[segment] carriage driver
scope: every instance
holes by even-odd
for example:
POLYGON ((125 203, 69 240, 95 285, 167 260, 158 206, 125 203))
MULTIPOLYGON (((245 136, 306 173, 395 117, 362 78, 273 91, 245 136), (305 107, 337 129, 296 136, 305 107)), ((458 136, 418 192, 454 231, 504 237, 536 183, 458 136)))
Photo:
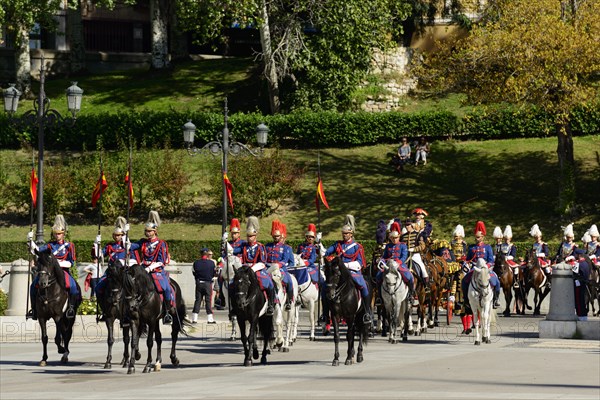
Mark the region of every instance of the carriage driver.
POLYGON ((407 265, 412 259, 415 272, 423 283, 426 292, 429 293, 430 290, 428 274, 421 257, 421 252, 425 250, 427 239, 426 231, 417 232, 415 228, 417 224, 408 218, 405 222, 406 232, 400 237, 400 241, 406 244, 408 248, 409 256, 406 262, 407 265))
MULTIPOLYGON (((485 224, 481 221, 477 221, 476 225, 474 233, 475 233, 476 244, 470 246, 467 255, 467 261, 471 263, 472 266, 475 266, 480 258, 484 260, 489 268, 490 284, 494 288, 493 299, 493 308, 497 308, 500 307, 499 300, 499 296, 501 288, 497 275, 493 270, 494 260, 494 256, 492 248, 490 245, 484 243, 486 232, 485 224)), ((466 295, 472 277, 473 269, 471 269, 465 276, 461 284, 461 288, 464 294, 466 295)), ((465 302, 468 302, 468 297, 465 295, 465 302)))
POLYGON ((286 291, 286 297, 285 310, 290 311, 293 299, 293 284, 287 268, 289 266, 293 268, 294 266, 293 252, 290 246, 284 244, 284 234, 286 231, 285 226, 278 220, 273 220, 272 225, 271 234, 273 241, 265 245, 266 253, 266 262, 268 265, 277 264, 282 276, 282 281, 285 285, 286 291))
MULTIPOLYGON (((114 263, 120 267, 124 267, 126 263, 126 254, 125 243, 123 239, 125 234, 129 230, 129 226, 126 222, 125 218, 120 216, 115 223, 115 228, 112 234, 113 241, 105 246, 100 255, 110 263, 114 263)), ((140 246, 136 243, 132 243, 130 244, 128 265, 132 265, 139 264, 138 256, 135 252, 140 246)), ((105 272, 98 282, 96 289, 96 294, 103 295, 107 282, 106 270, 105 272)), ((98 259, 101 240, 101 235, 97 235, 94 244, 94 255, 98 259)), ((105 316, 104 313, 99 317, 99 321, 105 321, 105 316)))
MULTIPOLYGON (((402 276, 404 281, 407 285, 409 290, 409 299, 412 298, 414 290, 414 278, 411 272, 406 268, 406 260, 408 256, 408 250, 406 244, 400 241, 400 235, 401 229, 398 222, 393 222, 390 228, 389 238, 390 242, 386 244, 382 255, 382 259, 386 266, 388 260, 393 259, 398 265, 398 270, 402 276)), ((381 288, 383 281, 384 272, 380 267, 376 276, 376 280, 379 296, 381 296, 381 288)))
MULTIPOLYGON (((68 307, 66 311, 65 316, 70 319, 75 318, 75 306, 81 299, 81 295, 77 284, 70 272, 70 268, 76 263, 76 255, 74 243, 65 241, 65 234, 67 229, 67 225, 62 215, 56 215, 54 224, 52 228, 53 240, 46 244, 38 247, 33 240, 33 232, 30 231, 27 236, 27 240, 31 251, 35 256, 35 251, 52 253, 57 260, 64 273, 65 283, 65 288, 69 291, 68 302, 68 307)), ((30 288, 30 296, 32 308, 27 313, 26 318, 37 319, 36 299, 39 276, 35 276, 30 288)))
POLYGON ((514 261, 517 255, 517 249, 515 245, 511 242, 513 235, 511 226, 507 225, 503 233, 503 238, 504 242, 500 245, 500 253, 504 255, 506 261, 511 268, 513 272, 513 285, 515 288, 519 288, 518 279, 518 275, 520 272, 520 268, 519 264, 514 261))
POLYGON ((361 271, 366 267, 363 246, 354 240, 353 236, 354 230, 354 217, 351 215, 346 215, 345 223, 342 227, 342 240, 337 241, 325 251, 325 256, 336 254, 341 257, 343 263, 350 272, 355 284, 360 291, 361 295, 364 299, 363 304, 365 311, 363 319, 365 324, 372 324, 372 314, 370 301, 366 301, 369 297, 369 290, 361 271))
POLYGON ((148 221, 146 222, 144 232, 146 237, 135 243, 131 243, 131 246, 138 245, 140 249, 142 265, 151 276, 159 293, 163 291, 163 302, 165 311, 165 315, 163 319, 163 324, 168 324, 172 323, 171 313, 176 314, 174 294, 169 281, 169 275, 164 267, 170 263, 170 257, 167 243, 163 240, 158 238, 157 229, 161 223, 159 215, 156 211, 150 211, 148 221))
MULTIPOLYGON (((274 314, 275 294, 274 284, 271 277, 268 273, 265 265, 266 259, 266 251, 265 246, 257 241, 257 236, 259 229, 259 223, 258 218, 254 216, 249 216, 247 222, 247 241, 244 241, 240 247, 233 249, 233 254, 241 256, 242 265, 250 266, 255 273, 262 291, 266 293, 268 302, 266 314, 270 316, 274 314)), ((230 288, 232 293, 235 291, 230 288)))

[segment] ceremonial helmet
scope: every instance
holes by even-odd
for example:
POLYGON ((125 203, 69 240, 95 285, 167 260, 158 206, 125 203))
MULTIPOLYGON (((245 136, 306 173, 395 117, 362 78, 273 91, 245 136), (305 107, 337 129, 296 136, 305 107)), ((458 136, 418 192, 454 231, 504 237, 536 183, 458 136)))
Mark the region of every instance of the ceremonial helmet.
POLYGON ((230 225, 230 232, 233 233, 239 233, 241 228, 240 227, 240 221, 236 218, 232 218, 230 225))
POLYGON ((308 224, 307 230, 305 234, 305 236, 309 236, 316 237, 316 227, 315 225, 311 223, 312 224, 308 224))
POLYGON ((398 222, 394 221, 391 226, 389 236, 395 238, 400 236, 401 230, 400 225, 398 222))
POLYGON ((354 233, 355 225, 355 220, 353 216, 354 215, 347 214, 349 215, 346 215, 344 224, 342 227, 342 233, 354 233))
POLYGON ((586 244, 592 241, 592 238, 590 234, 590 230, 586 231, 581 239, 581 241, 585 244, 586 244))
POLYGON ((539 224, 534 224, 531 229, 529 233, 532 237, 542 237, 542 233, 538 225, 539 224))
POLYGON ((508 239, 512 239, 513 235, 511 226, 509 225, 507 225, 503 233, 503 237, 508 239))
POLYGON ((147 222, 145 224, 145 229, 148 230, 152 230, 157 231, 157 228, 160 226, 161 222, 158 212, 154 211, 150 211, 149 214, 147 222))
POLYGON ((564 230, 564 237, 567 238, 569 237, 574 238, 573 223, 569 223, 564 230))
POLYGON ((54 225, 52 227, 52 232, 55 233, 65 233, 67 229, 67 225, 63 215, 60 214, 55 217, 54 225))
POLYGON ((428 215, 427 211, 421 208, 415 208, 412 212, 413 215, 419 215, 428 216, 428 215))
POLYGON ((486 229, 485 225, 483 221, 477 221, 476 225, 475 226, 474 233, 476 236, 479 232, 480 233, 484 236, 486 236, 486 229))
POLYGON ((287 226, 285 224, 281 223, 281 234, 283 239, 286 239, 287 237, 287 226))
POLYGON ((464 238, 465 236, 464 228, 462 225, 458 224, 455 228, 453 232, 453 237, 459 237, 464 238))
POLYGON ((247 228, 246 232, 247 236, 255 236, 258 234, 259 228, 259 221, 257 217, 255 216, 249 216, 247 220, 247 228))
POLYGON ((493 232, 493 237, 496 239, 502 239, 503 235, 502 230, 499 226, 496 226, 493 232))
POLYGON ((124 235, 125 231, 126 220, 124 217, 120 216, 116 219, 115 225, 115 229, 114 229, 112 234, 113 238, 117 235, 124 235))
POLYGON ((282 225, 284 225, 278 220, 276 219, 272 221, 271 236, 282 236, 283 229, 282 225))
POLYGON ((599 231, 596 225, 594 224, 590 227, 589 232, 590 236, 593 237, 599 237, 600 235, 599 231))

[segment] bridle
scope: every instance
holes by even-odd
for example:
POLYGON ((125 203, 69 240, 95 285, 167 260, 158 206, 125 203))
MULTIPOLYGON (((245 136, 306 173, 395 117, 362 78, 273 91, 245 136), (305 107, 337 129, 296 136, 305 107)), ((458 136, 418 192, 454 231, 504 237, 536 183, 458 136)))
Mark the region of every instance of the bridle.
MULTIPOLYGON (((478 294, 479 303, 480 307, 484 307, 482 302, 484 297, 486 297, 489 293, 490 286, 490 282, 488 281, 486 285, 482 285, 475 279, 471 279, 471 285, 472 283, 474 289, 478 294)), ((481 272, 474 271, 477 272, 479 275, 481 272)))

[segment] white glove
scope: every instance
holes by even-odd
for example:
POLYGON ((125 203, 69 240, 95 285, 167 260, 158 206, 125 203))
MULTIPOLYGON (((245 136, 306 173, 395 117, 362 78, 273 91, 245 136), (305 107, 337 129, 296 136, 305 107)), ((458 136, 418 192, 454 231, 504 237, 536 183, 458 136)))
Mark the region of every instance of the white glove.
POLYGON ((448 297, 448 301, 451 302, 455 302, 455 296, 452 295, 448 297))
POLYGON ((322 232, 318 232, 316 235, 316 241, 319 242, 321 241, 322 236, 322 232))
POLYGON ((150 267, 145 267, 145 271, 148 273, 150 273, 151 270, 150 267))
POLYGON ((228 232, 224 232, 222 237, 222 241, 225 242, 227 241, 229 234, 228 232))
POLYGON ((537 256, 538 257, 542 258, 545 257, 545 253, 538 253, 537 256))
POLYGON ((574 260, 574 256, 570 256, 566 257, 565 261, 570 261, 574 260))
POLYGON ((507 255, 506 260, 512 260, 515 258, 512 256, 508 256, 507 255))
POLYGON ((588 257, 592 260, 596 260, 597 256, 594 254, 588 257))
POLYGON ((411 247, 407 250, 410 252, 414 252, 414 247, 411 247))
POLYGON ((27 233, 27 242, 29 242, 33 240, 33 232, 31 231, 27 233))
POLYGON ((124 228, 124 232, 126 233, 130 230, 130 226, 127 222, 127 224, 125 224, 124 228))
POLYGON ((97 235, 95 239, 95 243, 100 244, 101 242, 101 235, 97 235))

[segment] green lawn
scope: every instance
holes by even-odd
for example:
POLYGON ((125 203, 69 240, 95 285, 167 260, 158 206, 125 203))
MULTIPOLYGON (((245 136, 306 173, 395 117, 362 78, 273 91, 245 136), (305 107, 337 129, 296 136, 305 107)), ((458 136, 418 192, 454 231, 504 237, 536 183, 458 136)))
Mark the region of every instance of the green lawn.
MULTIPOLYGON (((384 145, 346 149, 326 149, 320 151, 321 174, 331 210, 321 209, 321 228, 326 239, 337 239, 346 213, 356 217, 358 239, 373 239, 377 220, 408 216, 414 207, 422 207, 429 211, 436 236, 448 238, 455 224, 462 223, 469 237, 478 218, 485 222, 490 236, 495 225, 512 224, 515 240, 529 240, 527 232, 534 223, 539 224, 547 241, 558 241, 562 233, 561 225, 574 221, 577 240, 592 223, 600 224, 600 188, 598 184, 600 136, 574 137, 574 147, 577 166, 577 200, 580 213, 571 221, 560 221, 556 214, 558 168, 556 154, 556 138, 489 141, 449 141, 433 143, 428 166, 410 167, 402 174, 394 173, 388 163, 388 153, 395 150, 394 146, 384 145)), ((202 194, 208 182, 206 162, 219 162, 210 158, 190 157, 182 150, 176 153, 193 180, 186 190, 192 194, 198 211, 186 220, 165 221, 159 233, 164 239, 217 239, 221 228, 219 204, 209 204, 202 194)), ((272 218, 279 218, 288 225, 290 238, 300 238, 309 222, 318 222, 314 203, 317 160, 317 150, 285 150, 284 155, 295 162, 307 163, 309 168, 300 185, 298 197, 289 201, 275 214, 261 221, 262 240, 267 240, 272 218)), ((0 214, 0 242, 25 238, 29 222, 28 215, 11 227, 0 214)), ((31 153, 0 151, 1 163, 30 163, 31 153)), ((71 226, 72 238, 94 238, 97 227, 92 226, 71 226)), ((144 215, 133 221, 133 236, 142 235, 144 215)), ((104 238, 109 238, 113 221, 107 221, 103 229, 104 238)))

